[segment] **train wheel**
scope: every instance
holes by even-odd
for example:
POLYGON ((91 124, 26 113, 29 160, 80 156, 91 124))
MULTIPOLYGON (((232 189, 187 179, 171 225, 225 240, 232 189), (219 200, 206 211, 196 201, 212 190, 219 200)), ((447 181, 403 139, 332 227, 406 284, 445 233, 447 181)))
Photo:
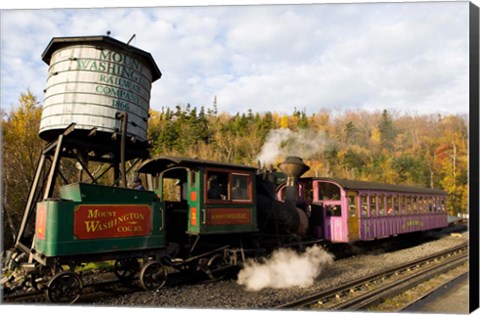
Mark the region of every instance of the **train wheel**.
POLYGON ((49 282, 47 286, 46 295, 48 301, 55 303, 68 303, 72 304, 79 299, 83 286, 81 278, 74 272, 69 270, 70 271, 63 271, 55 275, 49 282))
POLYGON ((142 287, 146 290, 157 290, 161 288, 166 283, 167 275, 167 271, 161 263, 157 261, 150 261, 143 266, 140 273, 140 280, 142 287))
POLYGON ((210 258, 206 265, 205 272, 208 277, 212 280, 220 280, 222 279, 226 276, 227 272, 227 268, 226 270, 227 263, 225 259, 222 255, 218 254, 216 254, 210 258))
POLYGON ((124 259, 116 260, 114 266, 114 273, 117 277, 119 279, 124 282, 130 282, 134 277, 139 270, 140 269, 140 265, 137 259, 133 258, 127 258, 129 259, 124 259))

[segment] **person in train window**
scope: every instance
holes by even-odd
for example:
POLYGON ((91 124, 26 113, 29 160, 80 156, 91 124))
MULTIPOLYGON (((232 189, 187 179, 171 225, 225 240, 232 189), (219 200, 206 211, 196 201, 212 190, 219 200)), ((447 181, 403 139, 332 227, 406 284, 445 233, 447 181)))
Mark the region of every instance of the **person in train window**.
POLYGON ((227 182, 226 178, 222 178, 217 174, 209 176, 208 183, 209 181, 208 197, 209 199, 226 200, 227 198, 227 191, 226 193, 227 182))
POLYGON ((362 205, 362 217, 367 217, 368 215, 368 210, 367 205, 362 205))
POLYGON ((209 183, 208 198, 211 199, 221 199, 221 188, 218 182, 217 176, 213 175, 208 179, 209 183))
POLYGON ((145 188, 142 183, 142 181, 139 177, 135 178, 133 186, 134 186, 134 189, 139 190, 145 190, 145 188))

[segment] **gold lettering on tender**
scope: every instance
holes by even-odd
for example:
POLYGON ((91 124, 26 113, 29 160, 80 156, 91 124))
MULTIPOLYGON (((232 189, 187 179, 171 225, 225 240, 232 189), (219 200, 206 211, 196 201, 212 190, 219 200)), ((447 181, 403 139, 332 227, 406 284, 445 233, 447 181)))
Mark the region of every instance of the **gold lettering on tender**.
POLYGON ((100 211, 97 209, 94 210, 89 208, 87 218, 97 218, 112 217, 116 217, 116 211, 100 211))
POLYGON ((98 209, 87 209, 87 219, 112 218, 112 220, 106 222, 102 222, 98 220, 92 220, 84 221, 87 233, 92 233, 112 229, 116 227, 118 232, 139 232, 143 231, 140 221, 145 221, 145 216, 141 213, 132 212, 130 213, 126 213, 122 215, 117 217, 117 211, 101 211, 98 209), (121 224, 130 224, 130 226, 118 226, 121 224))

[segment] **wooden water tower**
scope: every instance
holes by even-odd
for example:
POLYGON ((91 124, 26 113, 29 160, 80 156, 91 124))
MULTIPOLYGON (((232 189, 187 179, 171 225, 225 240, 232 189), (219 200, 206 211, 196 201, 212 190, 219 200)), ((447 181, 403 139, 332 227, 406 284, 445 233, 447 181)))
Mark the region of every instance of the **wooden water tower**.
POLYGON ((30 250, 23 242, 27 225, 38 201, 44 200, 54 197, 55 186, 69 184, 69 179, 61 172, 75 164, 78 171, 77 181, 106 185, 127 187, 127 175, 136 164, 149 157, 147 135, 151 84, 162 76, 151 54, 108 36, 83 36, 81 37, 56 37, 51 40, 42 55, 42 60, 49 65, 39 136, 46 141, 29 193, 23 218, 16 241, 16 247, 26 252, 30 250), (69 160, 70 164, 62 165, 64 160, 69 160))

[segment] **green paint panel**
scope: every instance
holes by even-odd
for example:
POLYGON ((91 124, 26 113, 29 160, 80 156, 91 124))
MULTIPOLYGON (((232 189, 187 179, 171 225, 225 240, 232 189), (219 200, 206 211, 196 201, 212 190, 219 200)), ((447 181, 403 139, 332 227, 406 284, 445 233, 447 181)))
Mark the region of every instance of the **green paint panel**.
POLYGON ((64 200, 56 200, 37 203, 36 229, 34 247, 36 251, 48 257, 67 256, 81 254, 88 254, 160 248, 166 246, 165 233, 163 226, 163 212, 158 201, 152 201, 156 198, 153 192, 132 190, 119 188, 85 184, 75 184, 60 188, 62 199, 71 199, 76 201, 64 200))
POLYGON ((136 190, 125 188, 106 186, 84 183, 75 183, 73 184, 67 185, 60 187, 60 197, 63 199, 87 203, 119 203, 138 203, 153 202, 156 197, 154 193, 150 191, 140 190, 136 190))

